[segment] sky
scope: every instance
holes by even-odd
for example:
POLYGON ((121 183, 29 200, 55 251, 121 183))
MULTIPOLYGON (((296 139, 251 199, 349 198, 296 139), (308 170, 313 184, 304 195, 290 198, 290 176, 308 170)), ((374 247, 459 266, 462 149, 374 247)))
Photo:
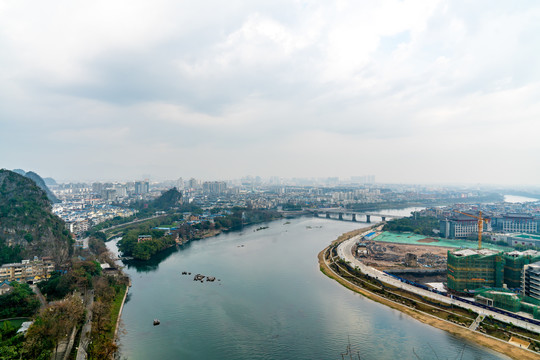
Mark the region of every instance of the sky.
POLYGON ((320 177, 376 175, 376 181, 391 183, 463 183, 539 185, 540 177, 540 4, 536 1, 392 1, 282 1, 142 0, 116 1, 46 1, 0 0, 0 168, 32 170, 61 181, 134 180, 150 174, 152 180, 196 177, 207 180, 239 178, 243 176, 320 177))

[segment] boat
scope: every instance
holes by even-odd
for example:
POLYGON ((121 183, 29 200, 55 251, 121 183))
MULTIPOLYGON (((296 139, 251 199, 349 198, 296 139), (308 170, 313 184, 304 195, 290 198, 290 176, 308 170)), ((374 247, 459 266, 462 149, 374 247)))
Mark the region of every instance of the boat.
POLYGON ((157 319, 154 319, 153 324, 155 326, 159 325, 160 323, 161 322, 157 319))

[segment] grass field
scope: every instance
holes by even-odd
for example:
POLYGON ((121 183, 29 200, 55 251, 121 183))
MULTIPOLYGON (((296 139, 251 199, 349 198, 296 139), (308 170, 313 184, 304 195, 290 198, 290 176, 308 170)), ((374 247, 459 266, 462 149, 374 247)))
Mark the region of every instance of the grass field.
POLYGON ((113 303, 111 309, 111 324, 110 331, 108 335, 110 338, 114 337, 114 333, 116 328, 116 324, 119 319, 118 320, 119 313, 125 293, 127 290, 127 286, 123 284, 122 290, 116 295, 113 303))
MULTIPOLYGON (((445 247, 453 247, 457 248, 461 247, 468 248, 477 248, 477 242, 473 241, 449 239, 436 237, 431 237, 410 233, 401 233, 387 232, 385 231, 371 240, 375 241, 421 245, 425 245, 445 247)), ((484 241, 481 245, 485 248, 502 251, 510 251, 514 248, 503 246, 495 245, 484 241)))
POLYGON ((4 324, 4 322, 9 322, 10 324, 18 329, 19 329, 23 322, 32 320, 29 318, 16 318, 18 319, 8 320, 0 320, 0 328, 3 328, 4 324))

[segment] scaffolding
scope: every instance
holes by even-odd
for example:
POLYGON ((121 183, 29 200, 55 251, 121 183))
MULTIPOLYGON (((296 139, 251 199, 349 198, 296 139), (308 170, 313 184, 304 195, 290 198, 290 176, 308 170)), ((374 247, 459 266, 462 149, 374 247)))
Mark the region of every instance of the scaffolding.
POLYGON ((535 319, 540 319, 540 301, 537 299, 527 296, 523 296, 522 298, 521 307, 521 311, 523 311, 532 314, 535 319))
POLYGON ((483 289, 475 292, 475 301, 487 305, 513 312, 523 312, 531 314, 536 319, 540 319, 540 301, 536 299, 526 296, 522 296, 506 289, 483 289))
POLYGON ((505 265, 504 266, 504 283, 507 284, 508 288, 520 288, 521 286, 522 277, 524 265, 530 264, 540 260, 540 254, 535 251, 528 251, 522 252, 516 251, 512 251, 512 252, 504 254, 505 265))
POLYGON ((516 312, 520 311, 520 303, 521 301, 517 293, 504 289, 486 289, 484 290, 480 290, 475 293, 475 300, 479 302, 479 298, 483 297, 492 300, 491 306, 507 310, 507 311, 516 312))
POLYGON ((483 288, 502 288, 504 277, 504 260, 503 253, 492 250, 484 249, 479 250, 463 249, 454 252, 448 251, 447 272, 447 284, 448 288, 454 291, 464 293, 473 293, 476 289, 483 288))

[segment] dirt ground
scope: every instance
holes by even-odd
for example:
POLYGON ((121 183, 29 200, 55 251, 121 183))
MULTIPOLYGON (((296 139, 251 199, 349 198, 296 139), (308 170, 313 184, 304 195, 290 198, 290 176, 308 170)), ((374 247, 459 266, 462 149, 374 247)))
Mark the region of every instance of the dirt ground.
MULTIPOLYGON (((368 265, 382 270, 401 269, 428 269, 426 268, 441 269, 446 268, 447 254, 447 250, 454 250, 451 248, 425 245, 378 242, 366 242, 364 246, 359 246, 357 256, 368 265), (416 257, 416 266, 414 263, 404 264, 406 254, 414 254, 416 257)), ((421 241, 427 243, 437 241, 429 238, 421 241)))

